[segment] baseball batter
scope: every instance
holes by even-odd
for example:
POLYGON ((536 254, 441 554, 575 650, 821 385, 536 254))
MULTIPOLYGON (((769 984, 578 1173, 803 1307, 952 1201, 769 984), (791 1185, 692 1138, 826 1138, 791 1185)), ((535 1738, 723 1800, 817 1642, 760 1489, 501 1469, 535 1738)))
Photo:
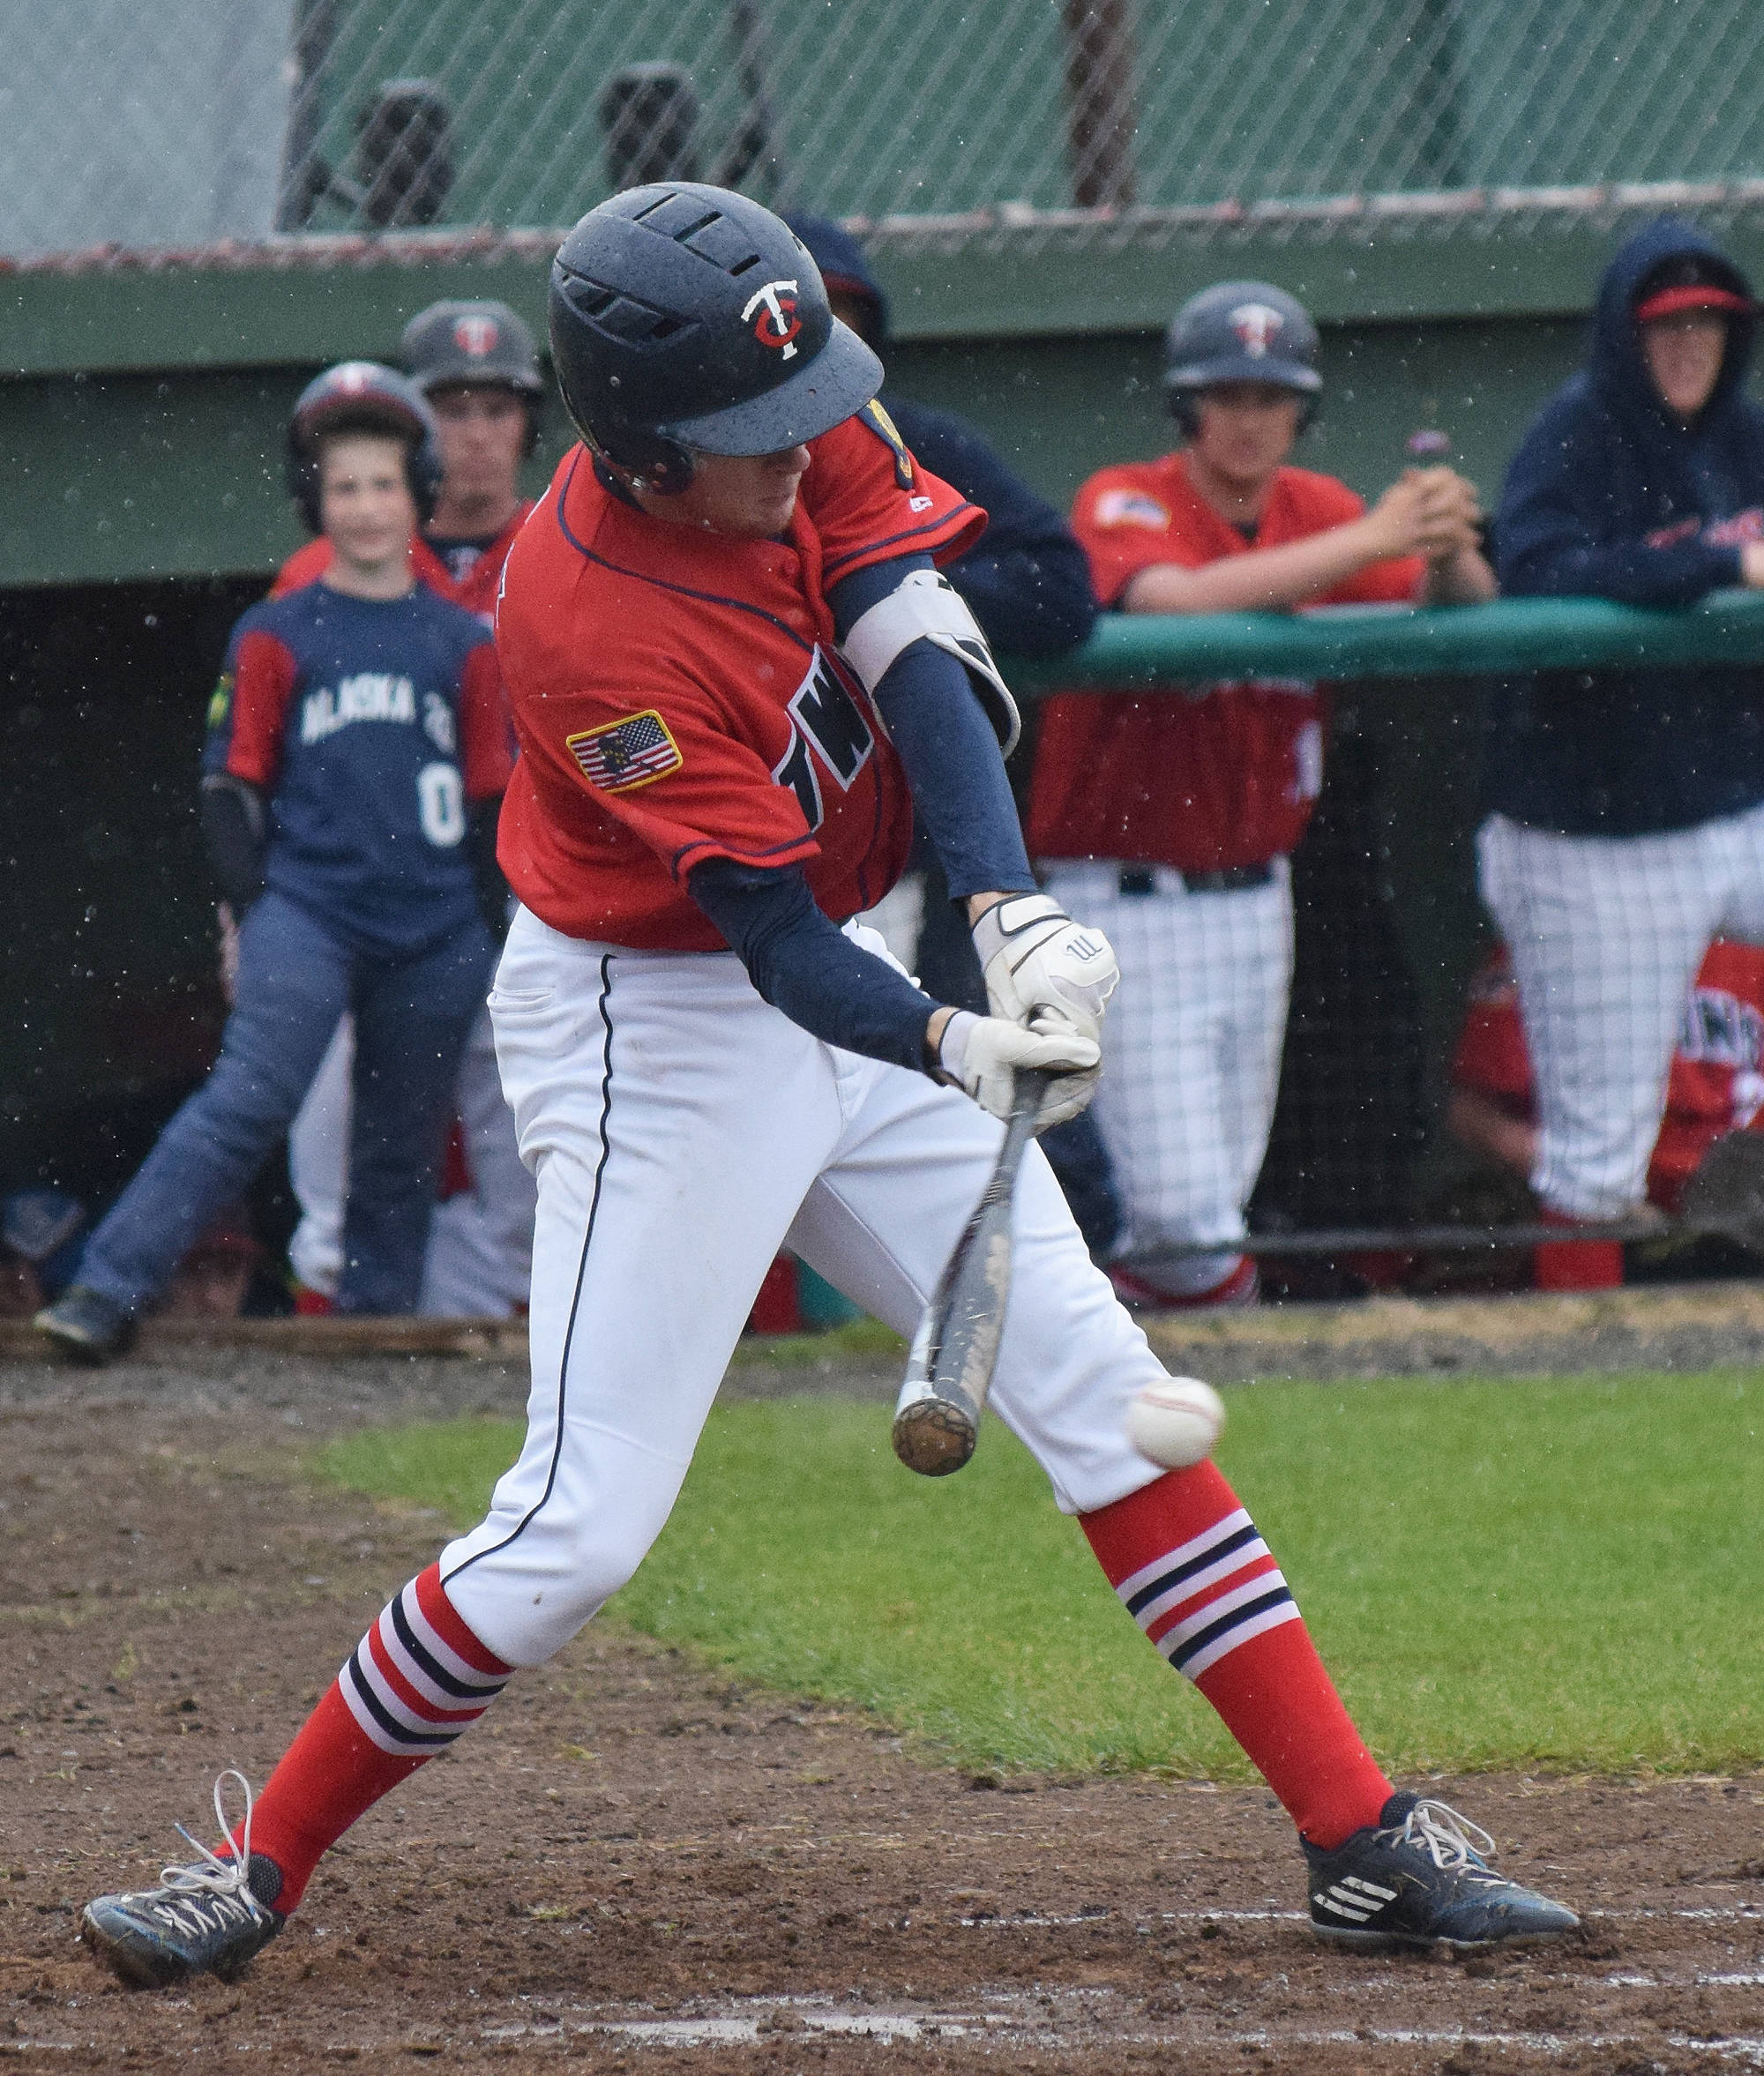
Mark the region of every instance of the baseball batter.
MULTIPOLYGON (((233 1837, 157 1887, 93 1901, 83 1936, 127 1981, 160 1984, 241 1966, 281 1927, 324 1850, 377 1800, 476 1721, 519 1669, 544 1662, 631 1576, 668 1516, 759 1280, 781 1242, 895 1328, 910 1333, 998 1151, 1016 1068, 1050 1070, 1044 1116, 1069 1116, 1090 1096, 1114 963, 1107 944, 1034 891, 998 751, 1013 709, 975 623, 934 568, 975 539, 984 516, 920 467, 873 404, 878 362, 831 314, 814 263, 776 217, 737 194, 685 183, 634 188, 588 214, 564 243, 552 273, 553 354, 569 412, 583 434, 508 561, 498 630, 521 750, 504 819, 501 851, 521 900, 490 997, 505 1082, 538 1184, 528 1438, 482 1522, 400 1592, 363 1639, 233 1837), (924 997, 867 934, 843 928, 901 869, 916 799, 954 889, 975 914, 993 1013, 957 1012, 924 997)), ((1084 1527, 1125 1608, 1223 1716, 1292 1814, 1306 1846, 1315 1923, 1335 1938, 1485 1944, 1566 1930, 1573 1914, 1492 1874, 1449 1811, 1392 1789, 1342 1710, 1268 1547, 1216 1467, 1160 1473, 1124 1440, 1128 1400, 1162 1370, 1088 1254, 1044 1161, 1031 1148, 1016 1199, 1016 1272, 992 1399, 1084 1527)))
MULTIPOLYGON (((1764 674, 1755 663, 1664 669, 1642 661, 1631 668, 1512 677, 1497 689, 1478 850, 1482 894, 1511 950, 1537 1088, 1539 1131, 1530 1180, 1548 1217, 1563 1225, 1621 1216, 1641 1201, 1686 996, 1714 935, 1764 940, 1764 674)), ((1764 411, 1745 393, 1756 315, 1748 281, 1699 228, 1663 219, 1626 241, 1601 279, 1588 363, 1544 409, 1510 466, 1495 534, 1503 586, 1516 594, 1600 595, 1645 607, 1686 607, 1723 586, 1764 586, 1764 411)), ((1571 1239, 1537 1252, 1537 1279, 1547 1288, 1595 1287, 1613 1280, 1609 1247, 1571 1239)))
MULTIPOLYGON (((1031 790, 1028 837, 1051 895, 1102 927, 1117 948, 1125 980, 1096 1109, 1125 1204, 1120 1254, 1187 1245, 1201 1250, 1172 1267, 1114 1273, 1123 1296, 1148 1307, 1245 1303, 1256 1295, 1255 1266, 1237 1247, 1272 1122, 1293 958, 1289 861, 1321 788, 1326 711, 1319 687, 1302 681, 1235 681, 1156 690, 1139 698, 1058 695, 1046 706, 1031 790)), ((1493 595, 1493 579, 1475 544, 1475 491, 1448 468, 1411 469, 1368 511, 1342 482, 1287 463, 1321 392, 1316 327, 1295 299, 1265 282, 1213 287, 1182 305, 1167 334, 1164 381, 1186 445, 1158 460, 1105 467, 1079 490, 1073 518, 1103 606, 1137 614, 1207 613, 1345 602, 1479 601, 1493 595)))
MULTIPOLYGON (((432 516, 412 548, 413 572, 430 591, 491 624, 504 561, 532 505, 519 495, 519 470, 536 445, 543 385, 533 335, 517 314, 499 301, 445 302, 430 305, 406 325, 400 352, 406 370, 433 410, 443 470, 432 516)), ((458 1116, 442 1197, 430 1228, 419 1310, 431 1316, 505 1316, 527 1304, 535 1196, 500 1087, 488 1012, 482 1011, 468 1038, 454 1094, 458 1116)), ((289 1247, 299 1310, 332 1310, 341 1269, 355 1028, 346 1015, 288 1136, 289 1170, 303 1216, 289 1247)), ((319 579, 333 560, 331 543, 322 533, 285 563, 272 594, 280 597, 319 579)))

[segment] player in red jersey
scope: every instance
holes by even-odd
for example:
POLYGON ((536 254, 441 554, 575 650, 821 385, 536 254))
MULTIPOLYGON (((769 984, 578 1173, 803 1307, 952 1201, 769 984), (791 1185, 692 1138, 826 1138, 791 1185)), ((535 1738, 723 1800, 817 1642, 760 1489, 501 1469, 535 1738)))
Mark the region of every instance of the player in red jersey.
MULTIPOLYGON (((434 413, 444 472, 435 509, 412 550, 414 573, 430 590, 490 623, 506 555, 533 504, 520 495, 519 473, 537 442, 543 384, 534 341, 527 325, 505 302, 446 301, 430 305, 409 321, 401 338, 400 359, 434 413)), ((531 1178, 521 1162, 497 1072, 488 1013, 479 1016, 461 1060, 456 1097, 459 1116, 439 1206, 430 1231, 420 1310, 431 1316, 505 1316, 527 1304, 534 1199, 531 1178)), ((288 1248, 302 1311, 330 1310, 341 1271, 354 1027, 346 1017, 289 1135, 289 1169, 303 1216, 288 1248)), ((288 559, 273 588, 279 597, 315 580, 329 564, 331 546, 322 534, 288 559)))
MULTIPOLYGON (((420 581, 443 597, 490 621, 506 554, 533 504, 519 494, 519 469, 537 444, 543 379, 532 332, 514 311, 497 301, 446 302, 429 305, 407 325, 400 343, 400 363, 428 399, 436 418, 445 475, 434 512, 413 549, 413 570, 420 581)), ((329 564, 331 547, 320 535, 288 558, 272 593, 276 597, 314 580, 329 564)))
MULTIPOLYGON (((553 264, 551 336, 564 399, 583 435, 509 559, 497 635, 521 746, 498 850, 521 900, 490 997, 504 1079, 538 1184, 528 1438, 483 1520, 401 1592, 359 1646, 220 1854, 87 1907, 82 1935, 128 1981, 168 1985, 204 1969, 234 1973, 280 1930, 322 1853, 357 1817, 482 1715, 518 1668, 549 1659, 632 1574, 668 1516, 759 1283, 781 1242, 895 1328, 911 1332, 996 1160, 1018 1067, 1050 1072, 1043 1121, 1076 1114, 1094 1086, 1113 955, 1035 889, 998 750, 1015 713, 975 620, 933 565, 971 543, 984 516, 918 465, 873 400, 881 365, 832 315, 812 258, 771 213, 727 190, 683 182, 629 190, 582 220, 553 264), (885 892, 905 861, 915 804, 976 931, 992 1013, 956 1011, 925 996, 853 917, 885 892)), ((1031 1147, 1013 1203, 1013 1280, 991 1400, 1041 1461, 1129 1611, 1229 1722, 1300 1826, 1318 1930, 1346 1942, 1490 1945, 1559 1935, 1573 1915, 1493 1874, 1443 1805, 1393 1791, 1347 1718, 1268 1548, 1214 1465, 1162 1472, 1126 1443, 1127 1405, 1162 1369, 1094 1265, 1045 1160, 1031 1147)))
MULTIPOLYGON (((1719 938, 1708 950, 1691 992, 1670 1068, 1664 1110, 1647 1172, 1647 1199, 1665 1213, 1677 1213, 1686 1184, 1714 1141, 1733 1131, 1764 1129, 1764 948, 1719 938)), ((1447 1125, 1463 1144, 1529 1182, 1535 1166, 1538 1132, 1536 1090, 1510 956, 1503 946, 1493 952, 1472 981, 1466 1018, 1454 1060, 1447 1125)), ((1584 1288, 1614 1287, 1624 1280, 1620 1243, 1582 1242, 1584 1288)))
MULTIPOLYGON (((1119 696, 1058 694, 1046 705, 1031 789, 1028 836, 1050 892, 1108 932, 1128 981, 1110 1024, 1108 1071, 1095 1107, 1126 1213, 1117 1251, 1203 1248, 1171 1266, 1114 1272, 1128 1300, 1152 1307, 1249 1302, 1257 1292, 1253 1262, 1240 1252, 1245 1206, 1265 1154, 1279 1072, 1293 952, 1289 855, 1304 833, 1322 782, 1326 710, 1320 688, 1308 682, 1240 680, 1119 696)), ((1278 609, 1327 603, 1476 601, 1493 595, 1493 579, 1475 543, 1476 493, 1448 468, 1409 469, 1371 509, 1337 480, 1287 465, 1319 394, 1317 332, 1301 305, 1275 287, 1252 282, 1218 284, 1183 305, 1168 332, 1165 382, 1187 444, 1157 460, 1103 468, 1079 491, 1073 516, 1103 608, 1149 615, 1278 609)))

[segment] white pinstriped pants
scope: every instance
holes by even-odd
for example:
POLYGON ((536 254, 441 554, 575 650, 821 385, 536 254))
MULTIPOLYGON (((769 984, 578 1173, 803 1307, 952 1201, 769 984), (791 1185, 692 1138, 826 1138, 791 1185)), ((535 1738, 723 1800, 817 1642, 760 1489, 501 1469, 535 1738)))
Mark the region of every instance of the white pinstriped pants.
POLYGON ((1116 951, 1122 978, 1103 1024, 1103 1072, 1094 1108, 1122 1193, 1125 1228, 1115 1250, 1118 1254, 1188 1243, 1215 1243, 1218 1250, 1155 1272, 1155 1282, 1177 1296, 1211 1289, 1233 1272, 1246 1230, 1244 1213, 1264 1161, 1277 1091, 1294 955, 1289 862, 1280 858, 1266 887, 1214 892, 1186 891, 1179 874, 1157 867, 1150 892, 1123 894, 1118 863, 1052 862, 1044 870, 1045 887, 1070 913, 1105 933, 1116 951))
MULTIPOLYGON (((733 953, 639 953, 562 936, 522 909, 512 925, 490 1000, 503 1080, 539 1198, 530 1325, 533 1380, 527 1439, 481 1525, 447 1547, 439 1563, 449 1601, 484 1646, 510 1664, 532 1665, 551 1655, 628 1579, 666 1520, 764 1272, 784 1243, 856 1303, 908 1336, 995 1161, 1003 1128, 965 1097, 916 1073, 826 1046, 761 1000, 733 953)), ((1032 1147, 1018 1180, 1012 1296, 990 1401, 1046 1468, 1062 1509, 1084 1512, 1114 1502, 1162 1475, 1126 1444, 1122 1425, 1132 1393, 1165 1372, 1088 1253, 1045 1159, 1032 1147)), ((779 1503, 815 1465, 778 1465, 779 1503)), ((886 956, 875 932, 853 930, 868 950, 886 956)), ((890 1413, 877 1406, 880 1446, 890 1413)))
POLYGON ((1540 1133, 1531 1185, 1550 1209, 1584 1220, 1619 1217, 1644 1199, 1648 1165, 1663 1112, 1671 1061, 1694 979, 1711 939, 1719 933, 1764 943, 1764 806, 1682 830, 1622 838, 1565 835, 1491 817, 1478 833, 1479 888, 1511 952, 1536 1085, 1540 1133))

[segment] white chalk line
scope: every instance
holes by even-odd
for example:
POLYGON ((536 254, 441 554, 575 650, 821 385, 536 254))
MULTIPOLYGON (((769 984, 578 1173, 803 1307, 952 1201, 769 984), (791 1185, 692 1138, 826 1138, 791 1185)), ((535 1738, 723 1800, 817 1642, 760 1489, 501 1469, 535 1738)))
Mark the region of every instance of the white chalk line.
MULTIPOLYGON (((566 2033, 588 2034, 644 2045, 681 2047, 757 2045, 793 2035, 843 2035, 905 2042, 969 2038, 1027 2046, 1077 2046, 1080 2032, 1116 2044, 1181 2045, 1188 2037, 1182 2027, 1121 2026, 1104 2007, 1119 2000, 1113 1992, 1040 1990, 1032 1997, 1002 1991, 986 1993, 993 2009, 921 2012, 843 2007, 831 1994, 741 2000, 720 2012, 675 2017, 582 2010, 581 2014, 484 2026, 479 2037, 495 2043, 559 2038, 566 2033)), ((1605 2051, 1665 2045, 1764 2067, 1764 2035, 1698 2036, 1680 2032, 1556 2032, 1473 2027, 1363 2026, 1207 2029, 1207 2044, 1223 2048, 1363 2045, 1514 2050, 1554 2057, 1572 2051, 1605 2051)), ((1697 1978, 1754 1985, 1760 1976, 1748 1974, 1697 1978)), ((1611 1978, 1618 1986, 1679 1987, 1671 1983, 1611 1978)))
MULTIPOLYGON (((1584 1915, 1599 1923, 1685 1922, 1735 1923, 1764 1921, 1764 1904, 1672 1908, 1588 1909, 1584 1915)), ((1307 1911, 1271 1908, 1254 1909, 1189 1909, 1134 1915, 1131 1921, 1138 1928, 1163 1923, 1308 1923, 1310 1920, 1307 1911)), ((1115 1918, 1116 1913, 1097 1905, 1070 1914, 980 1912, 963 1915, 959 1921, 963 1928, 986 1930, 1066 1928, 1097 1923, 1115 1918)))

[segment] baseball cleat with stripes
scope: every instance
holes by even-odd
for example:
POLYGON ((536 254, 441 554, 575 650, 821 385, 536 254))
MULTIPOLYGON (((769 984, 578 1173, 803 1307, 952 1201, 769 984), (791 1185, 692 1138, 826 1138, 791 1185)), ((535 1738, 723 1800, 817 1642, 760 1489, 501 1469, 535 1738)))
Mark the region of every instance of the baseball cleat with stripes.
POLYGON ((1378 1826, 1363 1827, 1331 1851, 1304 1843, 1310 1875, 1310 1916, 1318 1937, 1334 1944, 1368 1947, 1448 1945, 1461 1950, 1541 1943, 1576 1929, 1580 1919, 1568 1908, 1496 1873, 1486 1863, 1494 1850, 1493 1839, 1441 1803, 1400 1792, 1385 1803, 1378 1826))
POLYGON ((191 1864, 162 1868, 159 1887, 101 1896, 87 1905, 81 1916, 80 1938, 94 1957, 131 1988, 168 1988, 206 1972, 228 1983, 239 1977, 252 1959, 281 1930, 286 1918, 271 1906, 283 1882, 274 1862, 250 1852, 250 1792, 242 1775, 230 1770, 215 1783, 215 1810, 223 1835, 228 1831, 221 1804, 221 1787, 229 1777, 245 1786, 246 1812, 238 1858, 224 1858, 206 1849, 177 1826, 199 1857, 191 1864))

